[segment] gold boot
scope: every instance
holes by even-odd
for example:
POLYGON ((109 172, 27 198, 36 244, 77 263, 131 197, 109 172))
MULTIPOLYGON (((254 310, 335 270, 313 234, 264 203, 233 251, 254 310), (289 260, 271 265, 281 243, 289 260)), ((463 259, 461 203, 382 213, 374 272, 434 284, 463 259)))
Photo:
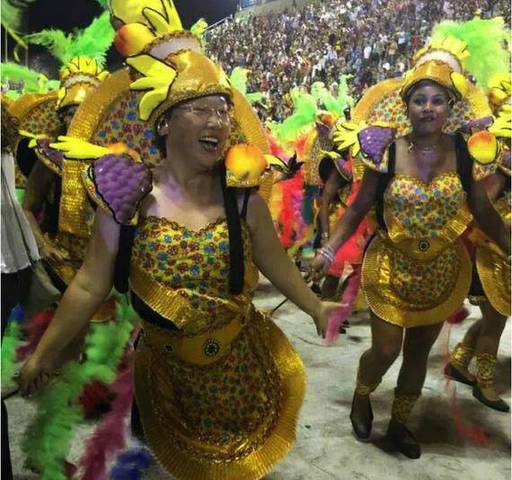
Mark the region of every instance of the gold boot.
POLYGON ((414 436, 406 427, 406 423, 413 408, 420 394, 404 394, 398 393, 395 389, 395 396, 393 401, 391 419, 388 429, 387 434, 388 439, 392 442, 396 450, 400 452, 409 458, 414 459, 420 458, 421 454, 421 448, 414 436))
POLYGON ((476 382, 473 388, 473 396, 483 404, 497 411, 507 412, 511 409, 506 402, 500 398, 497 400, 491 400, 484 395, 483 390, 489 388, 494 388, 494 380, 497 360, 496 356, 488 353, 481 353, 476 355, 476 382))
POLYGON ((475 352, 474 348, 460 342, 457 345, 450 355, 450 362, 445 367, 444 371, 446 376, 461 383, 472 386, 475 384, 475 380, 467 375, 469 374, 468 368, 475 352))

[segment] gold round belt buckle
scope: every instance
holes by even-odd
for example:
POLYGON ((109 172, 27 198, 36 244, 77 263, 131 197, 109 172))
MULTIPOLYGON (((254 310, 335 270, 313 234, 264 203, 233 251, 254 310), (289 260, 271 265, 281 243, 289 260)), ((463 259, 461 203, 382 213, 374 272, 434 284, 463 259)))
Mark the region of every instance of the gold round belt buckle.
POLYGON ((420 252, 426 252, 430 247, 430 243, 428 240, 424 239, 423 239, 418 242, 418 248, 420 252))
POLYGON ((219 342, 214 339, 210 338, 209 338, 204 342, 203 347, 203 351, 206 357, 213 357, 219 354, 221 347, 219 343, 219 342))

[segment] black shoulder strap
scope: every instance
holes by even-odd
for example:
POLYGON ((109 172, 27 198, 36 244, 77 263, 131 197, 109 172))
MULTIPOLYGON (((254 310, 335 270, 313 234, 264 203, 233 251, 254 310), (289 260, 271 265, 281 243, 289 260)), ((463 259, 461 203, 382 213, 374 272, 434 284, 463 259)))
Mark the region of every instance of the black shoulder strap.
POLYGON ((248 207, 248 203, 251 192, 251 190, 249 189, 245 189, 244 191, 244 195, 242 209, 240 215, 241 220, 246 220, 248 207))
POLYGON ((471 196, 472 173, 473 167, 473 160, 468 150, 466 141, 461 133, 457 132, 455 135, 455 142, 456 156, 457 172, 460 178, 463 188, 466 193, 468 200, 471 196))
POLYGON ((394 142, 390 146, 388 152, 388 169, 387 173, 381 174, 380 173, 377 186, 376 201, 376 217, 379 227, 385 230, 386 226, 384 220, 384 194, 387 188, 389 183, 395 174, 395 160, 396 146, 394 142))
POLYGON ((115 263, 114 276, 114 286, 119 293, 126 294, 129 290, 129 279, 131 256, 134 239, 135 230, 135 226, 127 225, 121 225, 119 240, 118 251, 115 263))

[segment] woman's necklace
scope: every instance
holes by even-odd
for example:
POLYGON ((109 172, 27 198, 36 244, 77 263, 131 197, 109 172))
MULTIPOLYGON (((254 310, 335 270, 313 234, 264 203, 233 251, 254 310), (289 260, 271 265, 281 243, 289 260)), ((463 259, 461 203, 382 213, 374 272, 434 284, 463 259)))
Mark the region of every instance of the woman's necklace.
POLYGON ((429 154, 433 154, 438 152, 441 150, 441 146, 439 144, 433 145, 418 146, 417 143, 416 145, 410 136, 409 139, 408 152, 416 151, 418 153, 429 154))

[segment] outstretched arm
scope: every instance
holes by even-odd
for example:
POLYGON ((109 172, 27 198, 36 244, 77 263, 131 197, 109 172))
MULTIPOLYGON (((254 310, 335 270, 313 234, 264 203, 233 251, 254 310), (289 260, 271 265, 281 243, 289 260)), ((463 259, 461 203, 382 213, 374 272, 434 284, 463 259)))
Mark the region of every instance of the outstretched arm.
POLYGON ((484 181, 473 181, 471 192, 470 207, 475 218, 483 232, 497 244, 507 256, 510 256, 510 236, 501 218, 492 205, 484 185, 484 181))
POLYGON ((337 251, 351 236, 368 213, 375 201, 378 181, 380 173, 367 169, 363 177, 361 188, 352 204, 347 208, 342 216, 338 221, 326 244, 323 247, 312 263, 311 267, 314 279, 318 280, 326 274, 332 259, 327 257, 333 257, 337 251), (323 254, 324 248, 328 255, 323 254))
POLYGON ((63 350, 84 328, 110 292, 112 287, 115 261, 117 253, 120 227, 110 215, 98 209, 95 220, 95 228, 84 263, 67 289, 47 330, 41 339, 34 353, 24 365, 20 375, 20 386, 22 394, 30 394, 35 388, 40 374, 55 367, 55 361, 63 350))
POLYGON ((268 208, 261 197, 254 193, 250 198, 247 219, 250 231, 253 249, 253 256, 255 264, 259 269, 273 284, 280 292, 288 298, 307 314, 313 317, 319 334, 324 334, 327 323, 328 315, 337 308, 338 304, 320 301, 314 293, 308 287, 299 271, 287 255, 278 240, 268 208))

